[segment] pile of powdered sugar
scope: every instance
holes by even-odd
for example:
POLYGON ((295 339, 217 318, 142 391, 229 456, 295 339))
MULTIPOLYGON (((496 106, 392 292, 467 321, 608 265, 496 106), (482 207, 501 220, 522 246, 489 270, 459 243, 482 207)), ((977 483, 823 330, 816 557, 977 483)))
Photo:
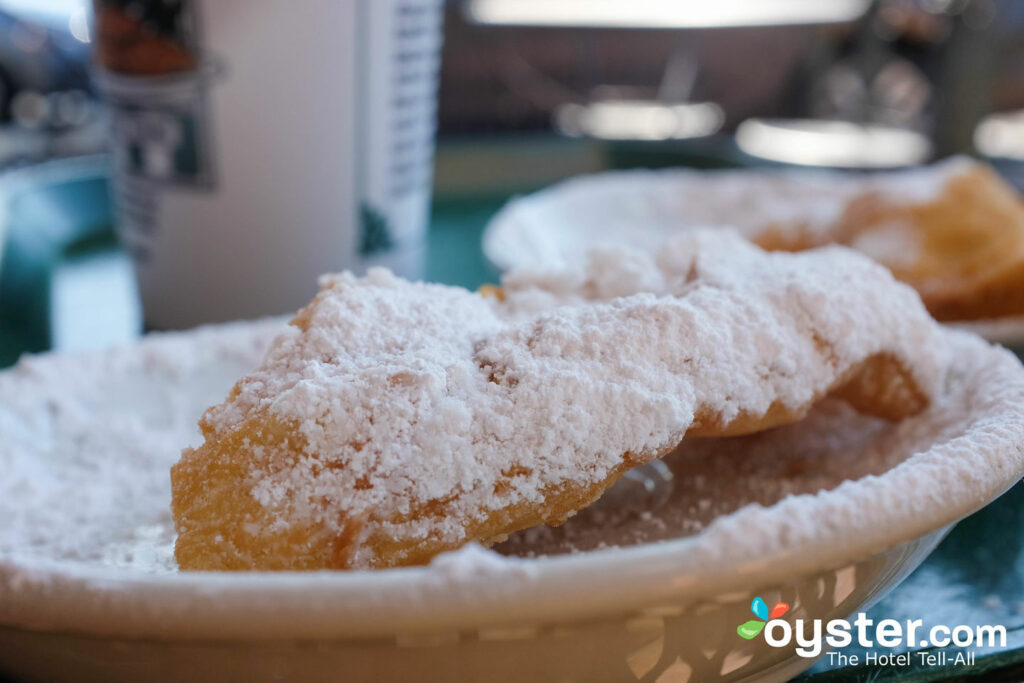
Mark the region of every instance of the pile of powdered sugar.
MULTIPOLYGON (((951 179, 972 169, 974 162, 960 156, 931 166, 891 172, 866 174, 816 170, 757 171, 748 169, 711 172, 685 169, 616 171, 570 179, 534 194, 510 202, 489 224, 483 244, 488 258, 503 271, 541 264, 560 265, 577 262, 590 249, 625 244, 648 251, 657 251, 669 239, 683 230, 704 227, 732 227, 750 239, 770 229, 826 236, 834 232, 850 200, 873 193, 897 205, 926 202, 938 196, 951 179)), ((884 256, 887 262, 900 257, 913 261, 917 236, 900 224, 891 224, 859 238, 856 248, 868 254, 884 256)))
POLYGON ((169 509, 169 468, 180 457, 181 447, 201 441, 196 424, 203 409, 223 396, 237 377, 255 367, 284 320, 219 326, 183 334, 154 335, 134 347, 86 354, 29 356, 0 376, 0 560, 16 558, 21 562, 61 560, 158 572, 173 570, 174 531, 169 509))
MULTIPOLYGON (((838 375, 874 354, 886 353, 898 360, 927 395, 936 393, 949 360, 942 335, 911 289, 896 283, 885 269, 846 249, 830 248, 803 254, 765 253, 728 231, 713 230, 680 235, 656 256, 623 248, 596 251, 577 266, 515 273, 504 280, 506 300, 486 299, 461 289, 407 282, 379 269, 360 279, 347 274, 327 279, 317 300, 275 342, 261 368, 239 381, 238 392, 203 418, 213 435, 224 434, 265 413, 298 426, 306 457, 291 459, 267 449, 252 452, 251 493, 269 513, 274 531, 294 525, 330 525, 350 516, 368 515, 367 535, 383 528, 395 538, 463 540, 467 522, 519 502, 542 504, 545 488, 565 482, 591 483, 605 479, 627 452, 652 455, 675 444, 701 411, 729 422, 741 414, 761 415, 775 402, 795 411, 824 393, 838 375), (422 503, 446 499, 446 516, 390 522, 422 503)), ((373 559, 356 555, 356 567, 373 559)))

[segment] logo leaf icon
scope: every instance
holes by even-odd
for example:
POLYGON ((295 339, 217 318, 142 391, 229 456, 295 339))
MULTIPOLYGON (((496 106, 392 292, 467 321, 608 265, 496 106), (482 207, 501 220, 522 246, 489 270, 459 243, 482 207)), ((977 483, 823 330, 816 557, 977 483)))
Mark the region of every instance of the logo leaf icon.
POLYGON ((759 595, 751 602, 751 610, 756 616, 765 621, 769 620, 769 610, 764 600, 759 595))
POLYGON ((759 635, 765 626, 765 622, 760 620, 749 620, 737 628, 737 633, 743 638, 749 640, 754 638, 759 635))
POLYGON ((782 602, 777 602, 774 606, 771 611, 770 618, 775 619, 780 617, 784 615, 789 609, 789 604, 782 602))

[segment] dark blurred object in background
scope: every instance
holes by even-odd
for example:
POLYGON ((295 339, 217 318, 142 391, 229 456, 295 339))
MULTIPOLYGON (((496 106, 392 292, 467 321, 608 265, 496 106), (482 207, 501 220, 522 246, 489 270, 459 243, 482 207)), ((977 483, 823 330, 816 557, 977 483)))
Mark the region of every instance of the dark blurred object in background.
POLYGON ((779 115, 786 110, 777 98, 789 73, 795 68, 801 54, 817 42, 818 27, 733 28, 713 31, 658 29, 503 26, 474 24, 464 10, 464 2, 448 3, 440 101, 441 134, 551 129, 555 109, 568 103, 584 104, 594 97, 613 92, 640 97, 656 97, 672 60, 699 62, 699 73, 678 75, 693 80, 692 96, 717 101, 726 111, 729 128, 751 115, 779 115))
MULTIPOLYGON (((684 104, 713 103, 721 112, 720 131, 730 134, 750 119, 847 122, 910 131, 925 138, 930 157, 973 151, 977 126, 991 113, 1024 108, 1024 3, 1007 0, 880 0, 860 3, 862 11, 851 20, 832 23, 742 26, 742 18, 723 28, 655 28, 615 27, 612 20, 597 28, 591 18, 577 17, 581 25, 571 25, 580 5, 572 0, 552 0, 530 18, 529 2, 516 7, 516 25, 500 24, 502 13, 493 9, 516 0, 465 0, 448 4, 440 104, 440 132, 445 135, 558 129, 572 134, 572 109, 614 102, 662 104, 670 117, 684 104), (556 5, 566 9, 552 22, 556 5)), ((601 109, 592 115, 630 117, 657 128, 653 135, 637 134, 636 139, 667 139, 689 137, 670 125, 662 125, 651 109, 639 112, 620 106, 620 114, 601 109)), ((738 16, 746 5, 754 18, 761 7, 741 0, 723 1, 738 16)), ((658 4, 656 0, 637 0, 638 15, 658 4)), ((612 121, 607 138, 626 137, 612 121)), ((1002 157, 1005 151, 988 147, 982 152, 1002 157)))
POLYGON ((90 41, 89 8, 86 0, 1 0, 0 5, 0 168, 55 157, 94 153, 104 146, 104 126, 89 80, 90 41))
POLYGON ((192 23, 194 19, 192 12, 185 11, 182 0, 169 0, 159 3, 140 3, 133 0, 103 0, 93 3, 97 14, 94 24, 99 34, 95 43, 97 61, 112 71, 124 74, 148 75, 173 73, 195 69, 200 46, 195 41, 196 32, 192 23))

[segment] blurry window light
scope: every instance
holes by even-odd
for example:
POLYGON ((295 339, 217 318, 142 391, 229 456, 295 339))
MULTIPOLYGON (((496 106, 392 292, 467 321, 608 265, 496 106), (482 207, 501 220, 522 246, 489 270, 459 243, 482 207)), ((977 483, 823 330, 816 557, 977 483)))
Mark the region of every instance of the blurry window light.
POLYGON ((769 160, 799 165, 846 168, 896 168, 923 163, 930 158, 932 151, 931 143, 923 134, 910 130, 870 124, 857 124, 839 121, 748 119, 737 128, 736 141, 741 150, 750 155, 769 160))
POLYGON ((89 0, 0 0, 0 9, 17 17, 23 17, 56 28, 68 26, 69 18, 82 11, 83 15, 89 11, 89 0))
POLYGON ((978 152, 989 157, 994 157, 1024 160, 1024 110, 993 114, 982 120, 975 130, 974 139, 974 144, 978 152))
POLYGON ((555 112, 555 127, 564 134, 572 136, 583 136, 612 140, 663 140, 693 138, 711 135, 720 129, 725 117, 720 107, 713 103, 666 104, 650 101, 620 100, 605 100, 584 105, 576 104, 563 105, 555 112))
POLYGON ((86 7, 80 7, 71 14, 68 20, 68 27, 69 31, 74 38, 83 43, 89 43, 91 40, 89 29, 89 15, 86 7))
POLYGON ((931 87, 925 75, 910 61, 902 59, 894 59, 884 66, 873 80, 872 87, 878 100, 888 107, 890 112, 908 120, 920 114, 925 108, 932 93, 931 87))
POLYGON ((466 11, 471 20, 483 24, 546 26, 651 28, 697 28, 841 23, 854 21, 865 13, 871 0, 629 0, 469 0, 466 11))
POLYGON ((52 112, 51 117, 55 124, 67 126, 75 126, 83 124, 89 117, 89 98, 82 90, 70 90, 50 94, 48 98, 52 112))
POLYGON ((51 102, 44 94, 31 90, 22 90, 15 95, 11 103, 11 114, 16 123, 27 128, 37 128, 43 126, 49 118, 51 109, 51 102))

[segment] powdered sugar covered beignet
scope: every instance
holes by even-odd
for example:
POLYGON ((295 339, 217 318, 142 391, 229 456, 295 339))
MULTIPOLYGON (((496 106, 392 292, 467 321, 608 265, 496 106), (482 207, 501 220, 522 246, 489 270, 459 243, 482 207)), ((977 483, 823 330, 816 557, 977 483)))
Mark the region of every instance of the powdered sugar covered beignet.
POLYGON ((932 315, 940 320, 975 320, 1024 315, 1024 203, 1019 192, 990 167, 964 157, 955 157, 935 164, 885 172, 859 173, 813 169, 768 170, 752 168, 710 171, 685 169, 611 171, 569 179, 535 195, 512 201, 490 224, 485 239, 489 256, 507 269, 530 264, 580 260, 596 244, 629 244, 656 253, 672 234, 713 226, 730 226, 765 249, 799 251, 836 243, 861 251, 889 268, 898 279, 916 288, 932 315), (559 216, 570 217, 565 226, 550 227, 559 216))
POLYGON ((989 167, 959 158, 933 166, 880 175, 869 181, 846 181, 850 192, 836 221, 815 231, 807 225, 774 225, 750 237, 765 248, 795 251, 829 243, 845 244, 885 264, 898 279, 914 286, 933 315, 940 320, 971 320, 1024 314, 1024 205, 1018 192, 989 167))
POLYGON ((829 248, 800 254, 766 253, 730 233, 717 231, 684 234, 657 257, 621 249, 595 253, 579 267, 510 275, 496 298, 446 286, 406 282, 381 269, 360 278, 347 274, 323 278, 321 291, 275 342, 262 366, 239 382, 225 402, 208 410, 200 423, 206 443, 185 453, 172 471, 177 560, 182 569, 292 569, 380 567, 414 564, 475 539, 487 542, 540 522, 556 524, 595 499, 627 469, 668 452, 687 434, 709 436, 747 433, 799 420, 816 400, 833 392, 863 411, 894 419, 922 410, 941 381, 946 363, 943 339, 912 289, 896 283, 885 269, 845 249, 829 248))

